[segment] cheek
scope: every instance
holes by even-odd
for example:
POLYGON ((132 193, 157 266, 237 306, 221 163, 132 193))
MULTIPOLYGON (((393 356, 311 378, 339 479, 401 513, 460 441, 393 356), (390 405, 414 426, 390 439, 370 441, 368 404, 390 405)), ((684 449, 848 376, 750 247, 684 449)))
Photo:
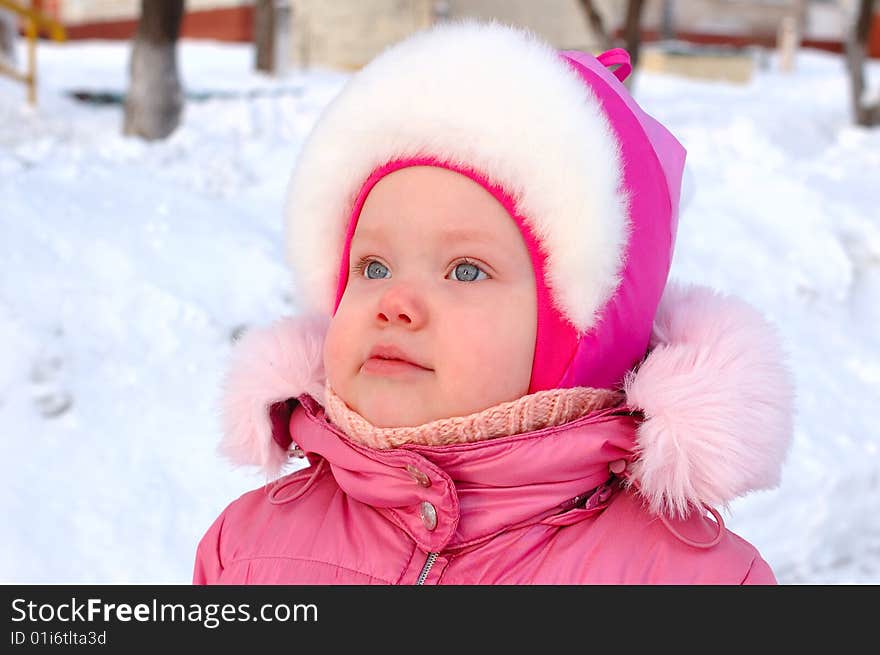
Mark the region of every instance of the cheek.
POLYGON ((530 379, 534 350, 536 327, 527 312, 496 301, 480 304, 469 311, 459 313, 447 324, 443 341, 444 359, 452 366, 447 370, 455 372, 452 382, 456 387, 467 386, 476 393, 506 396, 522 395, 527 392, 530 379), (498 307, 506 307, 500 312, 498 307))
POLYGON ((326 377, 332 386, 336 386, 340 379, 351 366, 357 346, 353 339, 357 333, 346 318, 345 313, 338 311, 336 315, 331 319, 325 339, 323 350, 323 358, 326 377))

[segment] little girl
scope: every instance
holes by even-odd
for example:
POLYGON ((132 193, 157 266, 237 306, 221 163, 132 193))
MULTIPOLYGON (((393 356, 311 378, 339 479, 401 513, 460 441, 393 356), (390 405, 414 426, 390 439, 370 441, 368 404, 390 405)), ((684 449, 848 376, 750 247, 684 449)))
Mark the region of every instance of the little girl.
POLYGON ((792 391, 774 331, 750 305, 705 288, 668 285, 685 151, 672 135, 638 106, 621 82, 632 71, 627 53, 618 49, 599 55, 555 50, 528 32, 494 23, 459 22, 433 27, 390 48, 361 70, 326 109, 303 147, 288 191, 287 251, 306 313, 245 334, 237 344, 225 391, 223 451, 236 462, 259 465, 273 481, 234 500, 210 527, 198 546, 193 582, 231 584, 712 584, 775 584, 775 575, 753 546, 725 528, 717 509, 749 491, 776 486, 791 436, 792 391), (307 465, 279 478, 290 458, 306 458, 307 465))

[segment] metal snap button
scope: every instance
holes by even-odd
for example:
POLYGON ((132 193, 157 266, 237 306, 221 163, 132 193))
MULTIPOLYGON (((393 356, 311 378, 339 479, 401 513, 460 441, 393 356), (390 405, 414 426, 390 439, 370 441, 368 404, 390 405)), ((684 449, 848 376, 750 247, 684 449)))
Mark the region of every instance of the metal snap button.
POLYGON ((423 472, 411 464, 407 464, 406 469, 407 473, 422 487, 427 487, 431 486, 431 481, 429 477, 423 472))
POLYGON ((429 502, 426 501, 421 503, 420 510, 420 514, 423 524, 427 530, 432 531, 437 527, 437 515, 435 507, 429 502))

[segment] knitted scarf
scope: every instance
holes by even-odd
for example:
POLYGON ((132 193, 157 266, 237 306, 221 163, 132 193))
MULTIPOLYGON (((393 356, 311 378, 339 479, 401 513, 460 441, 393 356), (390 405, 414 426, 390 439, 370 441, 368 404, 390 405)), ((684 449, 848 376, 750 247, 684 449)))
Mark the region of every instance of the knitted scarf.
POLYGON ((379 449, 392 448, 403 444, 440 445, 474 442, 533 431, 566 423, 596 411, 617 405, 623 401, 623 395, 612 390, 580 387, 541 391, 495 405, 484 410, 464 416, 439 419, 418 426, 381 428, 373 425, 352 409, 334 392, 328 383, 325 388, 326 416, 352 440, 367 446, 379 449))

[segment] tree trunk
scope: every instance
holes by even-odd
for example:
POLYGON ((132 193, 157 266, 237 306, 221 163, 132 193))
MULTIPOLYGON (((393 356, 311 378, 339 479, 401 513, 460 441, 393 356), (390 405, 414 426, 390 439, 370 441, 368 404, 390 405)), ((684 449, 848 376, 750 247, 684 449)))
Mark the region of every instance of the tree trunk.
POLYGON ((630 59, 634 71, 637 68, 641 41, 641 20, 644 4, 644 0, 629 0, 628 4, 624 30, 624 48, 630 55, 630 59))
POLYGON ((582 9, 595 36, 599 41, 600 48, 605 51, 609 50, 613 47, 612 42, 601 16, 595 8, 591 0, 579 0, 582 9))
POLYGON ((254 42, 256 50, 256 69, 269 73, 275 73, 276 52, 275 33, 275 0, 256 0, 254 7, 254 42))
POLYGON ((661 35, 663 40, 671 40, 675 38, 676 29, 675 28, 675 13, 673 4, 673 0, 663 0, 662 7, 662 24, 661 35))
POLYGON ((0 62, 13 69, 16 63, 16 52, 15 48, 18 35, 18 19, 16 15, 4 8, 0 8, 0 62))
POLYGON ((870 127, 880 124, 880 99, 869 105, 864 96, 865 90, 865 78, 864 61, 866 57, 867 45, 873 14, 874 0, 860 0, 857 17, 854 25, 848 36, 846 44, 847 63, 850 78, 851 100, 855 122, 859 125, 870 127))
POLYGON ((184 10, 184 0, 141 0, 141 15, 133 42, 130 64, 130 84, 125 103, 123 132, 127 135, 135 135, 150 140, 163 139, 172 133, 179 124, 183 106, 183 97, 177 65, 176 47, 184 10))
MULTIPOLYGON (((622 46, 629 54, 634 73, 638 63, 641 38, 641 18, 645 0, 628 0, 627 11, 623 28, 623 41, 622 46)), ((608 50, 616 47, 607 29, 601 16, 594 6, 591 0, 579 0, 580 5, 587 18, 590 25, 600 42, 601 49, 608 50)), ((623 83, 630 90, 635 76, 631 74, 623 83)))

